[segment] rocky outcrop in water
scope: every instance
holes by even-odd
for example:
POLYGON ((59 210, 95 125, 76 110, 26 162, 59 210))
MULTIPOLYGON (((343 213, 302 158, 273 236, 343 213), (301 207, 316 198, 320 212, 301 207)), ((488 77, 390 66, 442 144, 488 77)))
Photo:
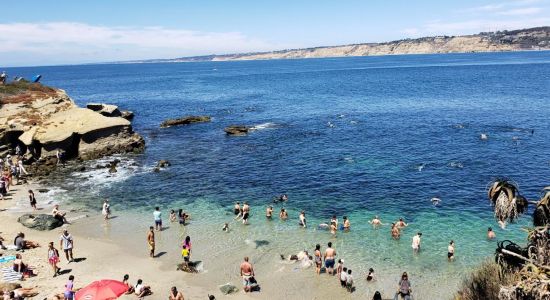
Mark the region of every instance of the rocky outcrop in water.
POLYGON ((208 116, 188 116, 184 117, 175 119, 169 119, 161 123, 160 127, 163 128, 180 125, 186 125, 195 123, 199 123, 210 122, 211 118, 208 116))
POLYGON ((227 127, 223 130, 225 131, 227 135, 240 136, 246 135, 251 129, 250 127, 239 125, 232 125, 227 127))
MULTIPOLYGON (((18 144, 22 149, 26 163, 36 162, 27 169, 33 173, 46 174, 55 168, 58 162, 56 158, 58 151, 64 155, 64 159, 74 159, 89 160, 118 153, 141 152, 144 148, 144 139, 132 130, 131 122, 123 117, 117 106, 104 104, 88 104, 87 108, 79 108, 70 97, 62 90, 46 87, 39 84, 33 84, 21 82, 0 86, 0 100, 2 105, 0 111, 0 143, 14 149, 18 144)), ((10 150, 6 149, 1 155, 10 150)))
POLYGON ((51 230, 62 226, 64 221, 57 219, 50 215, 43 214, 35 215, 29 214, 25 214, 18 218, 18 222, 25 226, 25 227, 38 230, 43 231, 51 230))

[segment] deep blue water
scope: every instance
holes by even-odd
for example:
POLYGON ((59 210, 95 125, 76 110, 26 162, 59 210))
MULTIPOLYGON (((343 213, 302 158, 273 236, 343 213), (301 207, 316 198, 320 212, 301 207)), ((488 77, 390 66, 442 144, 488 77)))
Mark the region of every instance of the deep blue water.
POLYGON ((407 217, 414 218, 414 212, 427 208, 424 201, 436 195, 447 200, 441 210, 452 212, 458 210, 484 211, 489 209, 484 188, 494 176, 506 176, 514 178, 528 197, 535 197, 550 177, 550 121, 550 52, 529 52, 523 53, 425 55, 298 60, 161 64, 93 65, 7 69, 12 74, 29 76, 40 72, 44 77, 44 83, 65 89, 80 105, 89 102, 107 102, 135 112, 134 129, 147 138, 147 151, 142 159, 150 163, 161 158, 172 160, 173 168, 162 174, 145 174, 128 180, 136 193, 129 201, 146 198, 151 184, 162 187, 161 201, 168 202, 175 198, 191 200, 199 196, 210 196, 225 204, 239 198, 263 201, 278 193, 286 192, 304 208, 317 214, 341 213, 361 209, 383 210, 389 207, 401 208, 407 217), (204 113, 213 117, 213 123, 159 130, 159 125, 165 118, 204 113), (273 122, 275 128, 255 131, 246 137, 226 137, 222 129, 229 124, 256 125, 273 122), (479 139, 480 133, 487 133, 490 139, 485 142, 479 139), (518 129, 534 129, 534 135, 518 129), (453 163, 462 164, 463 168, 451 167, 453 163), (426 164, 420 173, 416 167, 426 164))

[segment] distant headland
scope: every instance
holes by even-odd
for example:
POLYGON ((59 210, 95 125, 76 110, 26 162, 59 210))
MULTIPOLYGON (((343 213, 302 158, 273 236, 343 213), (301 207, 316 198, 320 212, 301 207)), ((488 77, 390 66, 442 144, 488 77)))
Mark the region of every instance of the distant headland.
POLYGON ((297 49, 291 49, 266 52, 262 52, 184 57, 169 59, 156 59, 122 62, 123 63, 147 63, 180 62, 219 61, 252 60, 287 59, 343 57, 415 54, 458 53, 485 52, 500 52, 534 50, 550 50, 550 26, 525 29, 496 31, 497 32, 483 32, 472 35, 450 36, 435 36, 412 39, 407 39, 378 43, 365 43, 335 46, 327 46, 297 49))

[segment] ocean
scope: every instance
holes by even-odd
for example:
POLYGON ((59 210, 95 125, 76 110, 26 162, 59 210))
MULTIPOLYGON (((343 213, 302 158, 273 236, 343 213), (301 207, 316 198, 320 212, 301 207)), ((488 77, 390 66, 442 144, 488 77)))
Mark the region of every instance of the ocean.
MULTIPOLYGON (((133 128, 147 140, 144 154, 121 156, 122 166, 114 176, 93 167, 99 162, 89 162, 87 170, 48 181, 59 189, 53 198, 99 212, 104 197, 111 199, 113 210, 124 217, 114 220, 108 230, 100 226, 90 230, 97 236, 122 237, 131 230, 145 230, 151 223, 153 206, 159 206, 164 210, 182 208, 191 213, 194 218, 188 230, 203 253, 216 257, 228 245, 238 252, 260 250, 273 256, 307 249, 312 252, 316 243, 334 242, 340 257, 354 266, 354 273, 361 277, 372 266, 385 284, 396 282, 401 272, 408 271, 424 299, 449 298, 464 276, 483 260, 492 258, 497 243, 485 239, 487 227, 493 226, 499 240, 509 239, 524 244, 526 234, 520 229, 532 223, 529 214, 503 230, 497 227, 487 195, 487 185, 497 177, 510 178, 518 184, 521 193, 532 201, 538 199, 541 189, 550 183, 550 52, 517 52, 506 53, 423 55, 261 61, 149 64, 110 64, 17 68, 6 69, 11 76, 43 75, 43 83, 64 89, 80 106, 92 102, 110 103, 135 113, 133 128), (288 194, 289 221, 265 221, 265 209, 275 195, 288 194), (315 226, 320 223, 327 223, 332 215, 350 217, 352 230, 333 237, 315 226), (410 224, 399 241, 391 240, 389 225, 375 231, 368 223, 377 214, 386 225, 402 217, 410 224), (158 128, 163 120, 187 115, 210 115, 213 122, 180 127, 158 128), (248 201, 252 207, 251 225, 243 226, 233 221, 230 210, 234 201, 248 201), (255 130, 242 137, 225 136, 223 128, 233 124, 254 126, 255 130), (422 232, 423 251, 417 256, 412 255, 411 238, 418 231, 422 232), (446 259, 449 240, 456 242, 456 260, 449 264, 446 259), (300 210, 306 211, 309 228, 304 230, 296 226, 300 210), (168 159, 172 165, 156 174, 153 169, 159 159, 168 159), (235 234, 223 235, 219 229, 224 222, 230 222, 235 234), (267 245, 254 250, 246 246, 255 241, 268 241, 267 245), (442 199, 438 206, 431 205, 432 196, 442 199), (489 135, 487 140, 480 140, 481 133, 489 135)), ((372 296, 373 287, 361 282, 357 295, 372 296)), ((282 205, 275 204, 275 213, 282 205)))

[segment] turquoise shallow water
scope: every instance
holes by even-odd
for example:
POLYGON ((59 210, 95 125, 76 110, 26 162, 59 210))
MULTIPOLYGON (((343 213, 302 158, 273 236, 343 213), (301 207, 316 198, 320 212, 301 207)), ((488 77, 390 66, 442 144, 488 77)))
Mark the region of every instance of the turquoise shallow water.
MULTIPOLYGON (((61 197, 80 205, 99 209, 102 196, 112 198, 114 211, 131 211, 144 218, 134 220, 138 226, 149 226, 149 213, 156 204, 165 209, 181 207, 192 212, 197 226, 194 239, 211 245, 213 251, 228 242, 224 236, 209 244, 209 233, 229 219, 225 212, 235 200, 248 200, 253 207, 252 225, 242 228, 234 224, 241 234, 235 243, 241 245, 243 236, 270 240, 274 254, 291 245, 297 251, 304 248, 312 250, 316 243, 326 244, 331 235, 313 229, 301 230, 296 225, 298 211, 307 210, 310 225, 327 222, 332 214, 351 217, 353 230, 334 239, 341 254, 360 274, 372 266, 390 279, 403 270, 410 271, 426 290, 435 288, 434 278, 444 278, 449 286, 455 286, 466 272, 493 253, 496 243, 484 240, 487 226, 497 227, 484 191, 488 182, 499 175, 516 180, 525 196, 533 200, 550 177, 550 160, 547 149, 550 145, 550 52, 528 52, 524 53, 427 55, 307 60, 133 65, 96 65, 8 69, 10 74, 28 76, 38 73, 44 75, 44 82, 64 89, 79 103, 108 102, 136 112, 134 128, 146 137, 147 149, 143 155, 122 158, 125 167, 114 177, 108 177, 104 170, 77 173, 55 184, 67 190, 61 197), (273 196, 285 192, 291 197, 287 205, 292 221, 266 223, 263 217, 265 207, 273 196), (391 240, 388 226, 374 231, 367 222, 376 214, 380 215, 385 224, 403 216, 411 224, 400 241, 391 240), (205 114, 213 116, 212 123, 162 129, 157 126, 165 119, 190 114, 205 114), (226 137, 222 129, 229 124, 248 124, 260 128, 245 137, 226 137), (415 231, 423 231, 424 251, 417 257, 412 256, 410 242, 415 231), (451 264, 446 262, 446 247, 451 238, 456 242, 457 260, 451 264), (150 172, 158 159, 169 159, 173 166, 159 173, 150 172), (436 208, 428 200, 436 195, 443 200, 436 208), (481 132, 489 135, 489 141, 480 141, 481 132)), ((527 216, 505 230, 496 230, 499 239, 524 240, 520 227, 529 225, 531 219, 527 216)))

